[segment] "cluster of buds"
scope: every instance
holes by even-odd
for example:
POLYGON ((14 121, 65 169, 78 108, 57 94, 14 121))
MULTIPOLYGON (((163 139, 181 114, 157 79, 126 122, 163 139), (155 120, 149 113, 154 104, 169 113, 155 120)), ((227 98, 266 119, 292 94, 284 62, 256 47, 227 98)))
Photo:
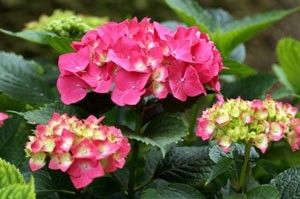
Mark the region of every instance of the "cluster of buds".
POLYGON ((160 99, 166 98, 168 94, 172 94, 176 98, 182 101, 186 101, 187 97, 193 97, 202 94, 206 94, 206 87, 215 91, 220 91, 220 85, 218 76, 223 66, 221 57, 213 42, 209 38, 207 34, 200 33, 197 27, 193 27, 187 28, 178 26, 176 31, 167 28, 156 22, 150 24, 150 19, 146 18, 139 22, 135 18, 131 20, 126 20, 120 23, 110 22, 94 30, 87 32, 79 42, 73 42, 72 46, 75 52, 64 54, 59 57, 59 64, 60 75, 57 82, 57 87, 61 95, 61 99, 65 104, 69 104, 77 102, 84 98, 89 91, 100 93, 105 93, 112 92, 111 97, 112 101, 118 105, 122 106, 127 105, 136 105, 142 96, 153 95, 160 99))
POLYGON ((25 152, 30 158, 29 163, 31 170, 35 171, 45 166, 46 162, 46 157, 49 156, 50 160, 48 167, 55 170, 60 170, 67 173, 70 177, 72 182, 76 188, 81 188, 86 186, 91 183, 93 179, 114 171, 118 168, 122 168, 125 163, 125 158, 128 154, 130 150, 128 139, 123 136, 120 130, 112 126, 106 126, 99 123, 103 120, 103 117, 98 119, 94 116, 90 116, 84 120, 78 120, 75 116, 71 117, 65 114, 61 115, 54 113, 52 118, 47 125, 39 124, 34 131, 34 136, 29 136, 30 141, 26 143, 25 152))
POLYGON ((0 128, 3 124, 4 126, 4 121, 9 118, 9 115, 4 113, 0 112, 0 128))
POLYGON ((201 137, 204 140, 211 138, 218 141, 218 143, 226 153, 227 152, 232 143, 240 142, 245 143, 252 143, 263 152, 264 154, 270 141, 278 141, 284 138, 286 138, 293 151, 300 149, 300 119, 296 118, 297 108, 292 106, 288 103, 276 102, 268 95, 265 100, 260 100, 246 101, 239 98, 226 101, 221 100, 214 104, 212 108, 206 109, 203 113, 202 117, 198 118, 198 124, 196 132, 196 135, 201 137))

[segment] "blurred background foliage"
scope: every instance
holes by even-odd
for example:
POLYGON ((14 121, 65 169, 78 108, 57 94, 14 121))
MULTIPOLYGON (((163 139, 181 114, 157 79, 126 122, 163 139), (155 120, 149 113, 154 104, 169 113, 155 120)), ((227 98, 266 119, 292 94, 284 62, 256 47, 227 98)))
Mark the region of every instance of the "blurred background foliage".
MULTIPOLYGON (((111 21, 121 21, 127 18, 136 16, 140 19, 147 16, 156 21, 179 20, 174 12, 167 6, 163 0, 75 0, 71 1, 65 0, 37 1, 35 0, 0 0, 0 28, 15 31, 19 31, 24 28, 25 24, 31 21, 37 20, 42 14, 51 15, 55 9, 62 9, 73 10, 76 14, 93 15, 101 17, 107 16, 111 21)), ((300 24, 299 26, 300 13, 298 12, 288 17, 264 31, 246 43, 247 54, 245 63, 250 66, 260 71, 270 71, 272 63, 279 63, 276 59, 275 52, 276 45, 279 39, 283 37, 291 37, 300 40, 300 24)), ((300 0, 242 0, 198 0, 201 6, 212 8, 222 8, 230 12, 234 17, 238 19, 243 17, 273 10, 293 8, 300 5, 300 0)), ((53 51, 49 52, 49 48, 31 43, 2 34, 0 34, 0 49, 8 52, 12 51, 25 56, 25 58, 33 58, 38 55, 50 59, 57 59, 57 53, 53 51)))

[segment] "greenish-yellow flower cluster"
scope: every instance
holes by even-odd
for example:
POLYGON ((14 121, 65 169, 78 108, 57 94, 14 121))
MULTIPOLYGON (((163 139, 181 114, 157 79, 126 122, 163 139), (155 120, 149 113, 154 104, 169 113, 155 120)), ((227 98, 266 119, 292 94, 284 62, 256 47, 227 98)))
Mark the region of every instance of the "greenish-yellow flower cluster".
POLYGON ((101 18, 93 16, 75 15, 75 13, 71 11, 66 10, 66 11, 59 10, 55 10, 51 16, 42 15, 38 21, 31 22, 26 25, 25 30, 43 30, 51 32, 63 37, 74 38, 79 38, 83 35, 88 31, 96 28, 102 25, 108 21, 108 19, 104 17, 101 18))
POLYGON ((225 152, 227 152, 232 143, 240 142, 241 143, 252 143, 264 153, 266 150, 270 141, 278 141, 285 137, 290 144, 293 151, 300 149, 300 119, 296 118, 297 108, 292 106, 288 103, 276 102, 269 96, 264 100, 259 100, 247 101, 240 98, 232 99, 225 101, 221 100, 214 104, 212 108, 206 109, 203 113, 202 117, 198 118, 198 126, 196 131, 196 135, 201 137, 204 141, 210 138, 217 140, 219 144, 225 152))

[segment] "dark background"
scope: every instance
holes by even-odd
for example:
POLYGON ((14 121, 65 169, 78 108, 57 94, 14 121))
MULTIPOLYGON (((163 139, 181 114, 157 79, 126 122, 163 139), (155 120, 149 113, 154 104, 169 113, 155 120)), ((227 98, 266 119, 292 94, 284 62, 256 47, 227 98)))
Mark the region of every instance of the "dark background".
MULTIPOLYGON (((101 16, 108 16, 110 20, 121 21, 128 17, 136 16, 140 19, 147 16, 156 21, 174 20, 178 19, 171 9, 165 4, 163 0, 74 0, 45 0, 41 1, 35 0, 0 0, 0 27, 6 29, 14 31, 19 31, 23 28, 25 23, 37 19, 40 15, 45 14, 50 15, 56 9, 69 9, 81 14, 101 16)), ((283 20, 257 35, 257 36, 246 43, 247 55, 246 60, 246 64, 261 71, 270 71, 272 63, 277 63, 275 52, 278 40, 283 37, 291 37, 300 40, 300 12, 287 17, 283 20)), ((234 17, 238 19, 248 15, 252 15, 273 10, 293 8, 300 5, 300 0, 198 0, 203 7, 223 8, 231 13, 234 17)), ((9 51, 24 55, 27 58, 32 58, 36 56, 42 56, 49 59, 58 56, 55 52, 51 51, 46 47, 34 44, 15 38, 0 33, 0 50, 9 51)))

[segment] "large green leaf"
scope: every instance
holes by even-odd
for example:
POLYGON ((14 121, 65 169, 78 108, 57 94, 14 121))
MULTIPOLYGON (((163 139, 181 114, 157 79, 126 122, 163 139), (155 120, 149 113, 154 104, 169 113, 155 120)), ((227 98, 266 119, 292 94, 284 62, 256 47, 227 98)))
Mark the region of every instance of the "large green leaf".
POLYGON ((73 51, 73 50, 70 45, 73 40, 69 38, 62 37, 50 32, 38 30, 26 30, 19 32, 14 32, 6 30, 0 28, 0 32, 4 33, 5 34, 23 39, 29 41, 33 43, 41 44, 50 46, 59 53, 65 53, 73 51))
MULTIPOLYGON (((276 52, 277 54, 278 59, 284 73, 284 75, 281 75, 281 82, 289 89, 294 91, 298 94, 300 94, 300 77, 299 79, 300 73, 300 42, 293 39, 287 38, 286 38, 279 41, 276 52)), ((275 68, 279 73, 280 68, 275 68)))
POLYGON ((102 177, 94 180, 86 189, 88 192, 96 198, 107 199, 117 199, 122 198, 122 191, 120 185, 110 178, 108 177, 102 177))
POLYGON ((27 123, 32 124, 47 124, 50 119, 51 119, 54 112, 56 112, 60 114, 64 114, 65 113, 72 117, 72 115, 81 116, 83 113, 83 111, 73 106, 68 106, 63 104, 59 102, 55 103, 47 104, 43 107, 38 108, 40 109, 31 110, 33 111, 21 112, 14 112, 17 113, 19 115, 23 116, 27 121, 27 123))
POLYGON ((21 174, 17 168, 13 165, 0 158, 0 177, 1 175, 0 182, 0 188, 2 188, 8 185, 13 184, 25 184, 25 182, 21 174))
POLYGON ((220 161, 219 160, 211 173, 209 177, 205 183, 206 186, 208 184, 218 176, 229 170, 234 162, 235 161, 231 158, 222 158, 220 161))
POLYGON ((28 139, 28 135, 32 132, 31 131, 25 128, 25 123, 23 122, 21 117, 11 116, 12 117, 5 121, 5 125, 4 126, 0 128, 0 157, 3 158, 11 163, 12 163, 19 167, 21 165, 22 165, 25 159, 25 154, 24 149, 25 143, 28 139))
POLYGON ((215 164, 210 159, 208 154, 209 150, 208 147, 176 147, 169 151, 164 159, 160 161, 156 167, 153 178, 159 178, 164 179, 169 181, 178 182, 192 183, 193 180, 204 183, 208 178, 213 169, 215 164))
POLYGON ((18 183, 13 183, 6 186, 2 188, 0 188, 0 198, 15 199, 35 199, 34 186, 34 180, 32 176, 28 184, 18 183))
POLYGON ((270 74, 259 74, 255 75, 249 76, 248 77, 238 80, 234 82, 224 84, 222 88, 221 92, 225 97, 232 98, 236 98, 240 96, 242 98, 246 100, 260 99, 264 99, 267 92, 272 88, 276 81, 276 77, 274 75, 270 74))
POLYGON ((68 38, 61 37, 59 36, 48 35, 44 37, 48 42, 49 45, 59 53, 61 54, 70 52, 74 51, 71 47, 72 39, 68 38))
POLYGON ((175 115, 165 114, 160 116, 159 116, 154 119, 150 121, 145 130, 141 135, 134 134, 133 132, 127 131, 124 132, 125 136, 145 143, 148 144, 159 147, 164 155, 165 155, 165 147, 171 143, 175 143, 179 141, 188 134, 188 130, 186 125, 181 117, 175 115))
POLYGON ((287 198, 300 198, 300 166, 296 166, 288 169, 281 173, 274 179, 270 182, 278 188, 279 192, 280 198, 284 199, 287 198))
POLYGON ((205 197, 196 189, 192 187, 185 184, 173 183, 166 183, 162 184, 161 182, 160 186, 156 187, 155 189, 153 188, 149 188, 144 191, 143 192, 141 198, 144 199, 176 199, 205 199, 205 197))
POLYGON ((0 52, 0 61, 1 59, 0 68, 0 92, 2 92, 6 95, 12 98, 26 102, 32 104, 49 102, 53 100, 53 94, 49 87, 47 87, 45 83, 38 77, 38 71, 35 71, 40 67, 34 62, 25 60, 20 56, 10 53, 0 52))
POLYGON ((234 60, 227 57, 223 58, 223 63, 225 67, 227 67, 228 68, 222 70, 221 73, 222 74, 228 74, 237 75, 241 77, 243 77, 256 74, 257 72, 252 68, 244 64, 238 62, 234 60))
POLYGON ((44 31, 27 30, 19 32, 13 32, 6 30, 0 28, 0 32, 1 32, 8 35, 20 38, 34 43, 42 44, 47 45, 48 43, 48 42, 45 38, 46 35, 52 35, 52 33, 44 31))
POLYGON ((200 6, 195 0, 165 0, 166 3, 176 12, 183 22, 190 26, 198 26, 201 32, 205 32, 208 33, 213 29, 214 25, 213 19, 212 18, 207 11, 200 6))
POLYGON ((219 31, 215 32, 212 36, 212 40, 215 41, 218 48, 222 53, 223 55, 227 55, 235 48, 242 43, 243 43, 254 36, 256 34, 271 25, 289 15, 299 10, 299 7, 294 9, 273 11, 261 14, 251 17, 246 17, 240 20, 237 20, 227 24, 219 31))
POLYGON ((246 191, 246 195, 247 199, 259 199, 266 198, 279 199, 279 193, 276 187, 275 187, 271 185, 261 185, 252 189, 247 192, 246 191))

